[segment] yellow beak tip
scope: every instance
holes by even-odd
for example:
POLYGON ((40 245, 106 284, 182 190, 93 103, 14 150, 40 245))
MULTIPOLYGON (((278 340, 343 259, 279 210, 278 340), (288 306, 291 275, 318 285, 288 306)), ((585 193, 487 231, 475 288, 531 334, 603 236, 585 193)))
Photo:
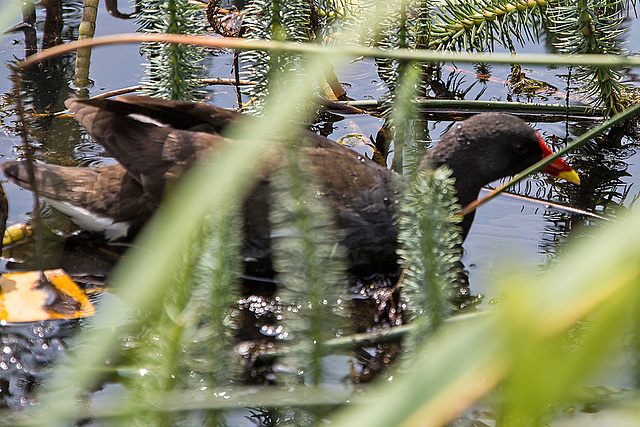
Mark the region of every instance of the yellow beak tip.
POLYGON ((558 173, 558 178, 560 178, 577 185, 580 185, 580 178, 577 173, 573 170, 569 171, 563 172, 558 173))

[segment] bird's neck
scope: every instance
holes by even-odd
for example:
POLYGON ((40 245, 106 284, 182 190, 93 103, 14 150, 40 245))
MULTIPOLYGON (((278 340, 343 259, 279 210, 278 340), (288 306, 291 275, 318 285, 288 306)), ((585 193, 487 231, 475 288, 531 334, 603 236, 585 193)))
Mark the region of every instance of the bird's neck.
POLYGON ((464 163, 428 158, 420 164, 420 170, 434 170, 445 165, 451 169, 454 180, 454 185, 456 192, 456 196, 459 204, 463 207, 470 203, 476 199, 483 185, 485 185, 486 178, 470 172, 474 169, 464 163))

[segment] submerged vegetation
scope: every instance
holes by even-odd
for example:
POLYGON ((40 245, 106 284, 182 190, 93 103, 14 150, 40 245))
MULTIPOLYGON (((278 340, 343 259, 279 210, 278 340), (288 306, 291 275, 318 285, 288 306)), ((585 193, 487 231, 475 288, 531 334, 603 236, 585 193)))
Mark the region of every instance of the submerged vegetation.
MULTIPOLYGON (((205 57, 203 47, 177 44, 150 44, 144 43, 141 47, 141 53, 146 55, 148 62, 148 70, 144 80, 146 91, 153 96, 177 100, 194 101, 200 100, 204 94, 196 78, 205 70, 202 64, 205 57)), ((202 14, 198 7, 185 0, 156 1, 152 0, 140 0, 138 6, 140 10, 136 18, 140 32, 149 33, 194 35, 204 33, 202 23, 202 14)))
MULTIPOLYGON (((366 2, 257 0, 248 2, 240 34, 251 39, 282 43, 239 46, 238 74, 253 84, 242 86, 245 102, 238 108, 266 117, 263 128, 236 128, 229 137, 238 142, 183 179, 111 277, 117 298, 103 301, 90 326, 83 329, 69 354, 55 367, 34 411, 12 414, 8 419, 25 424, 62 423, 87 418, 156 425, 231 425, 250 410, 263 424, 400 425, 441 425, 457 417, 466 408, 493 390, 494 416, 501 425, 539 425, 566 412, 564 408, 592 402, 584 388, 621 347, 637 359, 638 305, 640 218, 635 214, 584 242, 541 277, 523 270, 495 278, 505 298, 494 308, 481 313, 457 314, 453 302, 460 272, 460 240, 451 180, 444 169, 431 174, 416 173, 417 161, 431 144, 418 101, 438 98, 465 99, 461 79, 442 80, 444 60, 471 62, 459 52, 516 52, 517 46, 546 36, 558 53, 623 55, 623 17, 633 12, 634 2, 494 1, 435 2, 421 1, 366 2), (295 137, 325 85, 335 83, 327 61, 342 67, 355 43, 374 61, 387 92, 377 105, 385 119, 386 140, 374 145, 393 146, 393 169, 411 175, 401 206, 400 230, 402 274, 389 293, 399 290, 411 324, 388 330, 353 331, 347 269, 334 222, 297 147, 295 137), (286 165, 272 186, 274 201, 270 219, 274 232, 273 250, 278 280, 277 338, 259 351, 242 351, 236 341, 241 321, 241 202, 253 178, 251 171, 270 160, 264 141, 281 140, 285 137, 286 165), (402 339, 402 365, 378 384, 341 386, 326 365, 351 350, 402 339), (121 402, 88 405, 90 392, 100 385, 106 371, 128 388, 121 402), (250 357, 271 367, 260 387, 252 385, 250 357), (344 52, 341 56, 304 51, 305 43, 344 52), (439 61, 428 60, 432 51, 445 52, 439 61)), ((142 47, 151 67, 144 86, 147 93, 173 99, 201 99, 204 50, 200 47, 154 42, 142 47)), ((627 110, 621 71, 588 55, 567 78, 590 100, 594 112, 613 118, 588 135, 604 132, 636 111, 627 110)), ((199 34, 205 23, 205 9, 177 0, 145 0, 137 19, 140 31, 199 34)), ((467 100, 464 108, 479 108, 480 101, 467 100)), ((622 401, 633 405, 635 396, 622 401)))

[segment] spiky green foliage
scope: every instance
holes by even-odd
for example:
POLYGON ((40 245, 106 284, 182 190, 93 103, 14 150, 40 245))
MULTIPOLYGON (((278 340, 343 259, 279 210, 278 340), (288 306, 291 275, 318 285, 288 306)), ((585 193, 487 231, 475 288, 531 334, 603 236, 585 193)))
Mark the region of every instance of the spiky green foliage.
POLYGON ((433 49, 452 50, 475 50, 479 51, 492 50, 495 42, 514 52, 514 40, 522 44, 529 40, 539 40, 540 12, 547 4, 547 0, 529 0, 525 1, 509 0, 467 0, 459 2, 449 0, 438 4, 433 23, 429 47, 433 49))
MULTIPOLYGON (((187 320, 185 315, 192 290, 192 282, 188 279, 189 273, 193 265, 193 260, 192 256, 187 256, 184 265, 170 290, 164 295, 162 307, 148 315, 143 329, 129 339, 130 343, 137 348, 134 358, 133 365, 139 374, 131 378, 131 397, 136 401, 149 403, 159 398, 161 393, 183 386, 189 380, 188 371, 182 362, 180 355, 182 351, 183 335, 187 326, 187 320)), ((147 423, 162 425, 163 419, 171 424, 175 413, 168 419, 153 411, 148 411, 142 408, 135 416, 135 422, 141 425, 147 423)))
MULTIPOLYGON (((298 42, 306 42, 312 40, 314 36, 310 19, 313 3, 308 0, 253 0, 247 5, 244 23, 246 30, 245 36, 252 39, 273 40, 282 40, 298 42)), ((242 63, 242 73, 250 80, 258 84, 248 87, 245 93, 251 98, 246 110, 257 114, 261 113, 266 97, 272 90, 271 86, 274 82, 270 78, 280 73, 300 72, 302 57, 297 54, 288 54, 260 51, 245 51, 240 55, 242 63)))
POLYGON ((441 324, 453 311, 451 300, 455 283, 459 274, 460 250, 461 240, 459 226, 459 218, 455 215, 459 208, 456 204, 455 193, 451 171, 445 168, 441 168, 435 171, 422 171, 415 174, 401 204, 401 214, 399 222, 399 243, 401 248, 398 252, 400 256, 404 274, 403 286, 405 290, 411 321, 418 324, 417 332, 419 338, 441 324))
MULTIPOLYGON (((570 54, 622 54, 623 50, 620 46, 619 36, 625 31, 621 26, 624 18, 624 8, 621 1, 598 0, 570 1, 559 0, 550 2, 547 10, 548 26, 553 44, 559 52, 570 54)), ((579 67, 575 70, 573 81, 578 83, 580 90, 595 101, 594 107, 603 107, 609 116, 623 110, 622 93, 624 86, 621 82, 622 73, 616 69, 608 67, 579 67)))
MULTIPOLYGON (((407 48, 426 48, 438 50, 479 51, 493 50, 496 42, 515 54, 516 43, 523 44, 527 41, 539 41, 541 29, 546 27, 552 35, 551 40, 558 50, 564 53, 598 53, 621 54, 618 39, 624 30, 621 25, 625 13, 629 13, 630 5, 620 1, 592 0, 578 2, 537 0, 467 0, 459 2, 450 1, 435 3, 424 1, 397 0, 392 2, 374 2, 355 9, 354 16, 365 16, 364 20, 353 18, 352 28, 363 27, 367 29, 360 31, 361 39, 372 45, 386 49, 407 48), (367 14, 359 13, 366 10, 367 14)), ((579 82, 581 91, 596 101, 596 107, 603 107, 609 116, 621 110, 623 103, 621 76, 620 71, 607 67, 580 67, 575 74, 575 81, 579 82)), ((403 66, 400 62, 390 59, 377 59, 378 71, 393 98, 403 66)), ((437 67, 431 69, 424 66, 422 94, 428 95, 428 82, 437 76, 431 74, 437 67)), ((387 108, 393 108, 393 101, 387 108)))
MULTIPOLYGON (((272 226, 274 268, 277 272, 281 288, 280 296, 284 305, 283 324, 289 336, 286 341, 290 350, 287 354, 288 363, 298 372, 303 373, 305 383, 319 385, 324 375, 322 360, 327 354, 326 341, 344 332, 342 292, 345 284, 344 250, 338 243, 338 236, 334 220, 322 200, 322 196, 305 166, 305 161, 294 147, 289 147, 286 165, 272 184, 274 195, 270 218, 272 226)), ((296 375, 296 382, 302 378, 296 375)))
MULTIPOLYGON (((423 0, 397 0, 393 2, 376 2, 377 11, 371 15, 380 17, 381 21, 377 30, 367 35, 370 44, 386 49, 409 48, 417 49, 468 50, 491 50, 496 40, 513 51, 513 37, 522 43, 526 38, 537 39, 540 7, 534 2, 513 4, 509 2, 493 2, 487 0, 439 3, 423 0)), ((391 101, 386 109, 388 115, 395 106, 394 99, 399 77, 405 72, 403 63, 390 59, 377 59, 378 73, 389 90, 391 101)), ((416 96, 426 96, 430 94, 432 80, 440 80, 440 71, 437 65, 423 63, 418 65, 421 70, 416 96)), ((434 97, 442 96, 441 93, 433 92, 434 97)))
MULTIPOLYGON (((394 156, 393 169, 403 173, 405 165, 404 158, 405 147, 413 148, 414 158, 426 146, 423 139, 425 135, 424 128, 414 120, 416 109, 411 103, 414 98, 426 95, 430 72, 426 72, 429 64, 417 62, 410 63, 387 58, 376 58, 378 74, 385 84, 389 91, 383 107, 384 115, 388 119, 385 125, 390 130, 394 143, 394 156)), ((374 26, 371 33, 360 33, 370 38, 369 43, 385 49, 410 48, 421 49, 427 48, 430 32, 430 1, 423 0, 415 1, 398 0, 390 2, 376 2, 375 9, 369 18, 377 17, 381 19, 379 26, 374 26)), ((359 26, 364 22, 355 20, 348 25, 359 26)))
MULTIPOLYGON (((364 7, 359 10, 354 11, 346 25, 359 33, 362 41, 367 44, 385 49, 395 49, 399 48, 422 49, 427 48, 431 34, 431 2, 426 0, 409 1, 405 0, 395 0, 388 2, 375 2, 374 10, 369 10, 369 14, 363 14, 364 7)), ((376 63, 378 67, 378 73, 392 95, 395 91, 399 76, 403 73, 403 65, 396 60, 384 58, 377 58, 376 63)))
MULTIPOLYGON (((619 45, 619 37, 625 30, 621 25, 623 18, 635 9, 635 2, 596 0, 573 2, 569 1, 527 0, 474 0, 435 2, 401 0, 390 2, 365 2, 359 6, 352 7, 349 25, 353 31, 357 31, 362 42, 387 49, 406 48, 426 48, 438 50, 476 51, 492 51, 496 43, 515 53, 517 44, 523 44, 527 41, 539 42, 543 30, 549 30, 551 42, 563 53, 600 53, 619 54, 623 52, 619 45)), ((596 101, 596 107, 603 107, 608 115, 613 115, 625 105, 620 71, 603 66, 599 67, 580 67, 574 75, 581 91, 596 101)), ((395 91, 402 66, 398 61, 389 59, 377 59, 379 74, 392 95, 395 91)), ((429 95, 429 82, 437 78, 438 67, 425 67, 423 95, 429 95)), ((443 95, 434 91, 435 97, 443 95)))
MULTIPOLYGON (((454 2, 433 2, 425 0, 395 0, 390 2, 376 2, 373 11, 368 4, 353 12, 354 20, 350 25, 354 28, 366 27, 360 33, 363 40, 369 44, 387 49, 405 48, 466 51, 471 50, 485 51, 492 50, 496 42, 514 52, 514 40, 522 44, 527 40, 539 40, 540 12, 546 5, 545 0, 523 2, 482 0, 454 2), (365 16, 372 21, 358 19, 357 16, 365 16), (368 10, 369 14, 363 14, 362 10, 368 10)), ((387 59, 378 59, 379 74, 389 89, 393 94, 397 78, 399 67, 397 62, 387 59)), ((425 73, 424 79, 429 80, 429 73, 425 73)))
POLYGON ((241 227, 238 210, 234 203, 227 203, 222 209, 212 213, 202 237, 202 245, 190 278, 193 284, 193 291, 189 305, 189 313, 190 325, 195 328, 191 337, 194 345, 187 348, 188 358, 192 358, 197 372, 203 375, 201 381, 210 387, 226 385, 234 370, 234 362, 230 351, 235 343, 235 338, 238 292, 238 279, 242 270, 241 261, 241 227))
MULTIPOLYGON (((235 324, 234 320, 237 302, 237 281, 240 273, 240 229, 236 207, 231 203, 213 214, 204 228, 201 240, 187 256, 179 279, 164 296, 161 308, 156 314, 148 317, 144 330, 140 336, 131 340, 138 349, 134 364, 139 375, 130 380, 133 398, 141 402, 153 402, 155 398, 173 390, 223 388, 229 386, 235 369, 233 352, 235 324)), ((142 409, 136 416, 141 422, 157 425, 174 425, 177 414, 164 415, 142 409)), ((223 419, 223 414, 212 411, 206 415, 208 422, 216 424, 223 419)))
MULTIPOLYGON (((145 77, 145 90, 149 95, 167 99, 196 101, 201 99, 204 93, 199 90, 198 80, 203 70, 204 51, 203 47, 176 44, 144 43, 140 51, 148 57, 148 73, 145 77)), ((141 12, 136 20, 139 32, 194 35, 203 34, 203 9, 186 0, 141 0, 140 5, 141 12)))

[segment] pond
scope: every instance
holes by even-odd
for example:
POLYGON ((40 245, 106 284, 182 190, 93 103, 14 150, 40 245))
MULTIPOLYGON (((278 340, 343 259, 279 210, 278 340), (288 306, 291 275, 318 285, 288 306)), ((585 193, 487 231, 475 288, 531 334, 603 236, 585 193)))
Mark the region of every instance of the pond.
MULTIPOLYGON (((558 261, 568 240, 588 237, 592 227, 598 227, 604 220, 597 217, 616 218, 624 213, 638 194, 636 183, 640 178, 640 167, 636 140, 624 136, 620 146, 604 150, 585 148, 569 156, 568 160, 581 177, 582 186, 533 176, 511 190, 527 198, 504 194, 479 209, 470 233, 464 244, 463 262, 467 270, 471 294, 483 296, 473 306, 481 310, 502 296, 491 288, 492 278, 504 271, 514 269, 541 272, 558 261), (577 210, 565 209, 560 204, 577 210)), ((101 147, 90 140, 78 124, 68 117, 52 117, 45 114, 64 111, 64 99, 74 96, 73 76, 75 56, 67 55, 53 61, 38 71, 23 76, 23 89, 26 94, 25 110, 35 116, 32 132, 37 142, 36 158, 53 163, 84 166, 112 163, 101 147)), ((0 404, 16 407, 31 404, 31 387, 42 380, 40 369, 65 351, 66 339, 76 327, 76 321, 54 321, 4 326, 0 333, 6 352, 0 356, 0 404), (13 356, 22 352, 22 359, 13 356)), ((545 90, 529 96, 513 94, 507 83, 510 66, 490 65, 491 76, 480 78, 472 66, 444 65, 443 74, 457 75, 462 81, 461 88, 470 88, 465 98, 503 101, 514 100, 561 104, 565 102, 567 68, 561 67, 525 67, 527 76, 556 87, 556 91, 545 90)), ((140 84, 147 68, 136 44, 94 48, 91 59, 89 97, 140 84)), ((115 255, 101 256, 102 246, 93 253, 91 243, 78 248, 64 241, 57 244, 47 264, 66 263, 85 272, 69 272, 80 282, 89 286, 100 284, 107 277, 114 259, 120 258, 122 246, 114 246, 115 255), (57 253, 65 245, 65 251, 57 253)), ((372 60, 357 60, 335 71, 352 99, 378 99, 386 93, 372 60)), ((527 120, 556 151, 598 123, 589 117, 574 118, 569 122, 527 115, 527 120)), ((15 129, 17 118, 8 99, 12 85, 7 68, 0 78, 0 90, 3 108, 1 115, 0 152, 3 161, 21 158, 21 141, 15 129)), ((384 122, 381 118, 364 115, 340 115, 338 121, 315 123, 330 139, 339 140, 355 134, 367 139, 376 135, 384 122)), ((9 203, 8 224, 29 222, 33 208, 32 194, 7 182, 4 187, 9 203)), ((0 62, 10 64, 25 57, 26 30, 1 35, 0 62)), ((116 19, 100 8, 96 25, 96 36, 136 32, 134 20, 116 19)), ((75 1, 63 1, 63 42, 75 41, 83 5, 75 1)), ((233 57, 230 52, 212 50, 206 61, 206 67, 211 77, 231 78, 233 57)), ((11 247, 3 253, 2 273, 31 269, 34 264, 23 260, 34 255, 11 247)), ((236 94, 231 86, 208 86, 206 102, 226 108, 236 107, 236 94)), ((75 235, 74 226, 45 205, 41 213, 53 231, 61 235, 75 235)), ((640 49, 640 29, 636 21, 628 21, 627 49, 637 53, 640 49)), ((452 121, 430 120, 427 126, 434 141, 452 125, 452 121)), ((45 9, 38 6, 36 28, 40 50, 45 9)), ((545 52, 549 47, 543 42, 525 47, 528 53, 545 52)), ((5 28, 19 23, 21 19, 18 14, 0 19, 5 28)), ((625 74, 629 82, 637 84, 638 76, 631 69, 625 74)), ((114 297, 107 292, 94 298, 99 305, 101 299, 114 297)), ((574 94, 572 102, 581 103, 574 94)))

